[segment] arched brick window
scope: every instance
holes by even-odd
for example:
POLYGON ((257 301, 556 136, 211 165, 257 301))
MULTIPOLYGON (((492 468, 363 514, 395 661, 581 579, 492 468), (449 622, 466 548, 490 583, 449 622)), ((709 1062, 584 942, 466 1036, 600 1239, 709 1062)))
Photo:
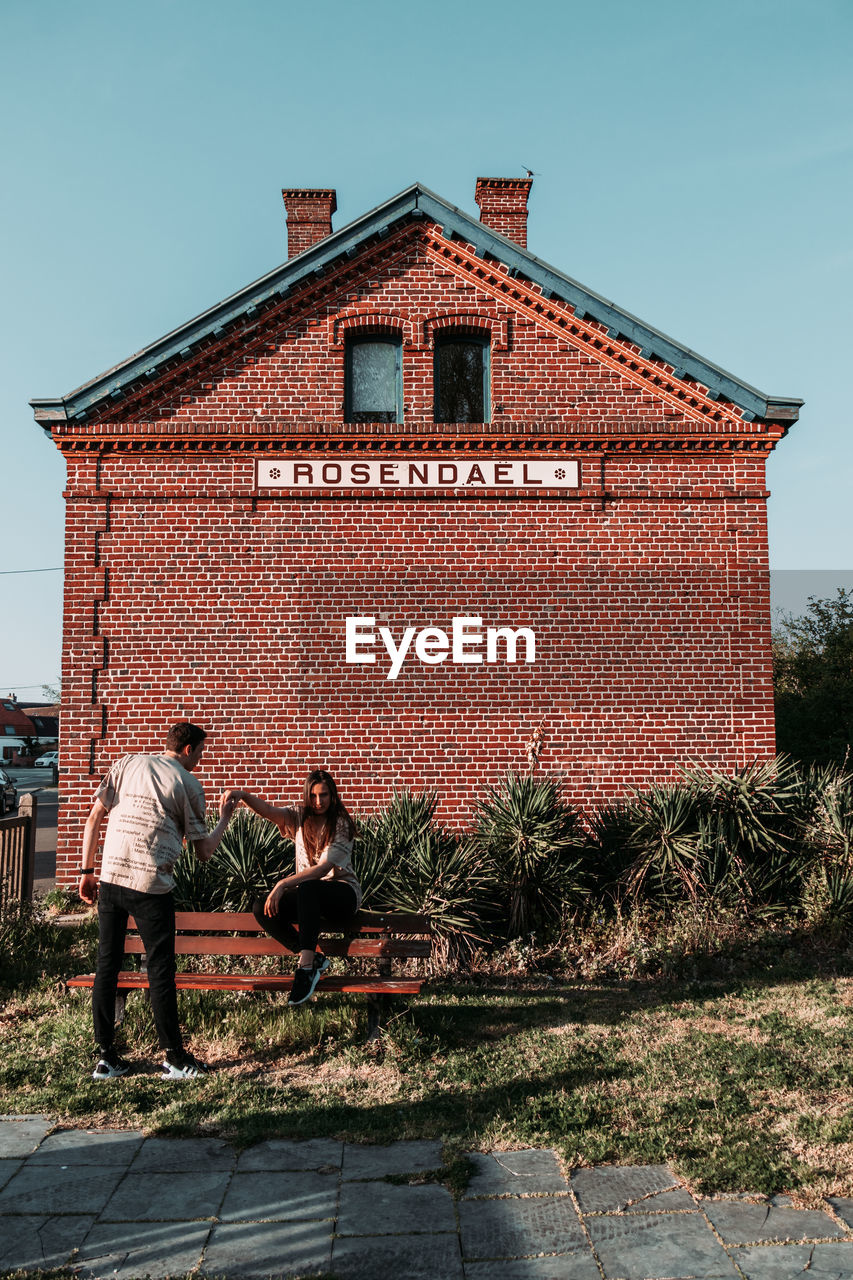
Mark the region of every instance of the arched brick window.
POLYGON ((486 422, 490 420, 490 334, 484 330, 446 328, 434 333, 434 421, 439 422, 486 422))
POLYGON ((350 423, 371 422, 403 422, 402 376, 402 343, 399 333, 366 332, 362 329, 354 329, 345 336, 345 420, 350 423))

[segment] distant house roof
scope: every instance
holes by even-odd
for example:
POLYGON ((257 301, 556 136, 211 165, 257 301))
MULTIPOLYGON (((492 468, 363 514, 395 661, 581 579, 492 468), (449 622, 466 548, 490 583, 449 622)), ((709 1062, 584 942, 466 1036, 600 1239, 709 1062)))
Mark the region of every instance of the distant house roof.
POLYGON ((442 227, 442 235, 472 244, 478 256, 502 262, 511 274, 533 282, 552 305, 568 304, 579 319, 591 319, 605 326, 611 338, 622 338, 640 347, 643 356, 657 358, 672 366, 675 378, 695 381, 708 388, 710 398, 724 400, 740 407, 748 420, 796 421, 802 399, 765 394, 607 300, 419 184, 413 185, 215 306, 63 397, 31 399, 37 423, 47 428, 57 423, 83 420, 105 402, 120 401, 133 385, 149 383, 163 367, 188 358, 196 349, 220 337, 224 329, 258 321, 267 307, 344 257, 352 257, 367 240, 388 235, 390 229, 404 221, 428 218, 442 227))
POLYGON ((37 731, 33 722, 14 701, 7 699, 0 699, 0 733, 10 736, 26 737, 31 736, 37 736, 37 731))
POLYGON ((60 714, 60 705, 57 703, 47 703, 29 704, 25 706, 21 706, 21 710, 27 715, 32 717, 34 715, 58 718, 60 714))
POLYGON ((59 727, 59 722, 57 717, 34 714, 30 714, 28 718, 31 720, 39 737, 58 737, 59 727))

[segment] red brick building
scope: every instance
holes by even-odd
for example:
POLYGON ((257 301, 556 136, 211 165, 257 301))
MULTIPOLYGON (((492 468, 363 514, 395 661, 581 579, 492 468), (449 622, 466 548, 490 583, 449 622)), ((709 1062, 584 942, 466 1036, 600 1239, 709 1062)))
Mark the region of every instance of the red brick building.
POLYGON ((186 716, 212 731, 201 777, 212 794, 227 783, 249 784, 273 798, 296 798, 307 768, 321 762, 335 772, 348 805, 365 809, 387 800, 393 786, 437 787, 443 817, 464 825, 480 785, 527 764, 527 743, 541 729, 540 768, 565 776, 569 795, 584 805, 675 774, 691 760, 730 769, 774 752, 765 479, 766 456, 796 418, 801 400, 768 397, 589 291, 526 251, 528 180, 478 179, 479 222, 416 185, 333 234, 334 190, 286 190, 290 259, 270 274, 63 399, 33 400, 37 421, 51 433, 68 466, 59 875, 77 862, 82 823, 98 777, 120 753, 158 748, 166 725, 186 716))

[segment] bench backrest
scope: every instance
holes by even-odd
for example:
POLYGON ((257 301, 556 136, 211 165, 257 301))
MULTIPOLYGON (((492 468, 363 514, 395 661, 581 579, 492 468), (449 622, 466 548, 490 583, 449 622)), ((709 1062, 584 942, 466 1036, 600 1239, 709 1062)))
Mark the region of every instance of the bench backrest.
MULTIPOLYGON (((431 952, 431 932, 428 917, 411 913, 360 912, 346 929, 329 924, 322 930, 322 951, 331 956, 398 958, 427 958, 431 952)), ((258 956, 263 955, 290 955, 287 949, 266 934, 251 913, 209 912, 176 912, 176 953, 190 955, 258 956)), ((125 946, 125 954, 143 954, 144 946, 136 931, 135 920, 130 918, 125 946)))

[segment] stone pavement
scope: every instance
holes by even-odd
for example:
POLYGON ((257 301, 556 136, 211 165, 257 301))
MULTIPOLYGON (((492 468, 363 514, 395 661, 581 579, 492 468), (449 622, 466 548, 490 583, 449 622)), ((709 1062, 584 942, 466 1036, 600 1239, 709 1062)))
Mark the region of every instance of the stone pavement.
POLYGON ((120 1280, 178 1276, 197 1268, 201 1276, 238 1278, 325 1275, 341 1280, 589 1280, 735 1280, 785 1280, 805 1274, 812 1280, 853 1280, 853 1200, 833 1200, 824 1211, 794 1210, 783 1197, 692 1197, 665 1166, 583 1168, 564 1178, 554 1153, 543 1149, 471 1155, 475 1173, 458 1202, 441 1183, 417 1177, 441 1169, 441 1143, 426 1141, 367 1147, 325 1139, 297 1142, 271 1139, 239 1154, 216 1138, 164 1139, 133 1131, 54 1130, 44 1117, 0 1117, 0 1270, 50 1268, 69 1263, 80 1277, 120 1280))

